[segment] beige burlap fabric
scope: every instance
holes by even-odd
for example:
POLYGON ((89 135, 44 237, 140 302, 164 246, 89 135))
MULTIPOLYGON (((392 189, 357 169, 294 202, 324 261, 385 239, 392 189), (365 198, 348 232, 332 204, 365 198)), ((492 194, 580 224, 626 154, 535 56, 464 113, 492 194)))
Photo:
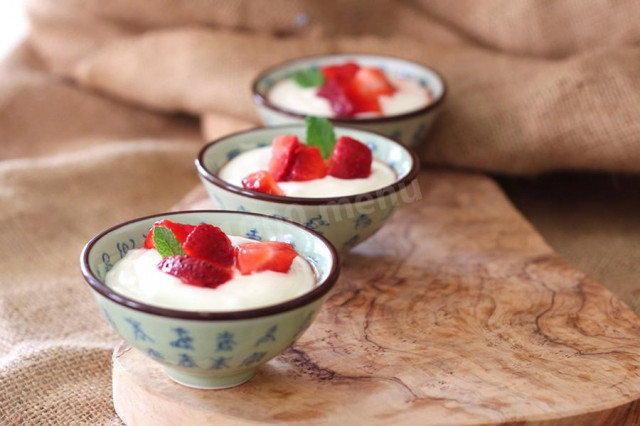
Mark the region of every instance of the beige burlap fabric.
MULTIPOLYGON (((197 184, 192 161, 203 139, 253 125, 256 121, 248 88, 249 80, 264 66, 296 56, 328 52, 370 52, 398 54, 435 66, 448 78, 450 93, 441 117, 420 154, 426 162, 514 174, 528 174, 560 169, 640 171, 640 46, 640 5, 635 0, 605 1, 433 1, 189 0, 30 0, 27 4, 33 27, 29 40, 0 66, 0 284, 0 424, 119 424, 111 405, 109 357, 116 338, 100 317, 76 266, 81 247, 93 234, 121 220, 169 209, 197 184)), ((634 247, 618 232, 616 246, 591 227, 590 243, 613 247, 622 254, 634 247)), ((601 252, 584 250, 580 255, 595 256, 601 252)), ((631 275, 633 265, 621 263, 631 275)))

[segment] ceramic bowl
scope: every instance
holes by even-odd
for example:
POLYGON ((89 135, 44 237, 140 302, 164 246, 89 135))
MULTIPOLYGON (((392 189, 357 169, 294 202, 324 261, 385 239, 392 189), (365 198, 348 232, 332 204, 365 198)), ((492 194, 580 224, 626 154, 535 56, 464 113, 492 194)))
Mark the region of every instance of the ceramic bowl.
POLYGON ((99 305, 103 315, 116 332, 132 346, 163 365, 169 376, 178 383, 197 388, 211 389, 235 386, 250 379, 258 367, 284 351, 309 327, 338 277, 339 263, 335 250, 325 239, 294 223, 254 214, 211 210, 167 213, 137 219, 120 224, 99 234, 88 242, 83 251, 80 260, 82 273, 99 305), (313 265, 317 276, 317 285, 311 291, 296 298, 275 305, 249 310, 225 312, 199 312, 169 309, 138 302, 116 293, 104 284, 105 273, 131 249, 143 246, 145 235, 154 222, 163 218, 189 224, 210 223, 218 226, 230 235, 238 235, 264 241, 286 241, 295 245, 296 250, 313 265))
POLYGON ((264 124, 268 126, 304 122, 305 114, 283 109, 270 102, 267 95, 271 87, 280 80, 290 77, 296 70, 321 67, 327 65, 346 62, 351 60, 366 66, 374 66, 392 74, 417 80, 423 85, 429 88, 434 98, 433 102, 418 110, 406 113, 386 117, 368 118, 329 118, 336 125, 347 125, 383 134, 399 141, 408 146, 415 147, 424 140, 438 114, 446 93, 446 85, 442 76, 434 70, 426 66, 404 59, 386 56, 359 54, 337 54, 335 55, 312 56, 286 62, 269 68, 258 75, 252 83, 253 99, 264 124))
POLYGON ((308 198, 270 195, 251 191, 228 183, 217 176, 219 169, 241 152, 270 145, 275 136, 286 134, 295 134, 304 142, 305 136, 305 127, 301 125, 290 125, 258 128, 229 135, 208 144, 200 151, 196 164, 199 176, 210 196, 221 209, 253 212, 294 221, 324 236, 343 254, 378 231, 401 202, 412 201, 421 195, 415 179, 419 170, 419 162, 415 152, 391 138, 382 135, 353 128, 335 127, 336 136, 350 136, 365 143, 371 148, 374 157, 390 166, 398 176, 394 183, 381 189, 351 196, 316 198, 308 198))

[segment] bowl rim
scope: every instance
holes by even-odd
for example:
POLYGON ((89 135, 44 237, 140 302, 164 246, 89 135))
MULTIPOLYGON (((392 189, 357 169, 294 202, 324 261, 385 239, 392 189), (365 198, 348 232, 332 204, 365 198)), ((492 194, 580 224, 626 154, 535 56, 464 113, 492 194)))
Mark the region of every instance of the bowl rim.
POLYGON ((269 316, 286 312, 310 304, 328 293, 334 286, 339 276, 340 270, 340 261, 335 247, 324 237, 303 226, 291 221, 255 213, 223 210, 181 210, 144 216, 129 220, 107 228, 89 240, 81 252, 80 261, 82 275, 89 286, 95 291, 111 301, 130 309, 153 315, 186 320, 215 321, 250 319, 269 316), (232 215, 255 216, 285 223, 299 228, 310 234, 328 247, 332 262, 328 275, 311 290, 295 298, 269 306, 237 311, 190 311, 166 308, 137 301, 114 291, 95 275, 89 266, 89 254, 99 240, 116 230, 133 223, 155 218, 159 219, 187 213, 219 213, 232 215))
POLYGON ((204 155, 214 145, 236 136, 257 131, 297 127, 304 128, 304 124, 291 124, 271 126, 259 126, 228 134, 212 141, 202 147, 195 161, 196 168, 199 175, 209 182, 223 189, 236 194, 264 201, 287 204, 306 205, 341 205, 373 200, 397 192, 410 184, 418 175, 420 168, 420 159, 413 149, 384 134, 351 126, 335 126, 334 129, 343 129, 360 131, 382 137, 404 149, 412 160, 411 170, 400 180, 397 176, 394 182, 382 188, 362 193, 345 196, 315 198, 271 195, 248 190, 232 184, 220 178, 206 167, 204 163, 204 155))
POLYGON ((391 55, 383 55, 371 54, 359 52, 360 53, 348 53, 326 54, 302 56, 279 62, 264 69, 253 79, 251 84, 252 98, 256 104, 261 105, 285 115, 300 119, 306 118, 309 114, 298 113, 275 105, 264 95, 258 91, 258 84, 276 70, 292 62, 315 59, 334 56, 337 57, 352 57, 356 60, 358 56, 367 56, 405 61, 422 68, 434 74, 440 81, 442 85, 442 94, 432 102, 419 109, 400 114, 381 117, 349 118, 326 117, 329 121, 339 124, 374 124, 407 119, 422 115, 437 108, 442 104, 446 97, 448 90, 446 81, 441 73, 435 69, 431 67, 418 62, 397 56, 391 55))

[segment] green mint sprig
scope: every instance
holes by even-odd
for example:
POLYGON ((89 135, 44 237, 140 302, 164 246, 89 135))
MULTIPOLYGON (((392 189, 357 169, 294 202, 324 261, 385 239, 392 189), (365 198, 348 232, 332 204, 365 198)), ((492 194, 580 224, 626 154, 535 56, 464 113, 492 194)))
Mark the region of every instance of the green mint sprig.
POLYGON ((313 68, 302 70, 298 70, 293 73, 293 79, 300 87, 304 88, 319 87, 324 84, 324 77, 322 73, 317 69, 313 68))
POLYGON ((153 239, 155 247, 159 254, 164 258, 176 255, 184 255, 184 251, 180 243, 173 232, 168 228, 164 226, 155 226, 152 231, 153 233, 153 239))
POLYGON ((310 116, 308 116, 305 121, 306 125, 306 142, 307 146, 317 146, 325 159, 329 158, 336 142, 336 136, 331 122, 325 118, 310 116))

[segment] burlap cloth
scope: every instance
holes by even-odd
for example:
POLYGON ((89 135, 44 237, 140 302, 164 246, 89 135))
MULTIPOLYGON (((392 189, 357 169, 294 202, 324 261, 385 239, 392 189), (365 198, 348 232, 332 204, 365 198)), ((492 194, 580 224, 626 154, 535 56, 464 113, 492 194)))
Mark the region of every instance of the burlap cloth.
MULTIPOLYGON (((450 91, 446 107, 420 154, 425 162, 509 174, 529 175, 556 170, 640 172, 640 4, 636 0, 604 1, 470 0, 444 1, 178 0, 35 0, 27 2, 33 28, 29 38, 0 68, 0 424, 119 424, 110 401, 110 353, 117 339, 99 315, 78 273, 78 258, 82 245, 99 230, 128 218, 169 209, 197 184, 192 161, 204 139, 253 125, 256 121, 248 89, 249 80, 264 66, 304 54, 353 51, 397 54, 435 66, 447 77, 450 91)), ((509 192, 561 254, 614 289, 638 311, 635 269, 639 256, 638 181, 631 179, 609 185, 596 178, 544 179, 536 181, 505 180, 509 192)))

